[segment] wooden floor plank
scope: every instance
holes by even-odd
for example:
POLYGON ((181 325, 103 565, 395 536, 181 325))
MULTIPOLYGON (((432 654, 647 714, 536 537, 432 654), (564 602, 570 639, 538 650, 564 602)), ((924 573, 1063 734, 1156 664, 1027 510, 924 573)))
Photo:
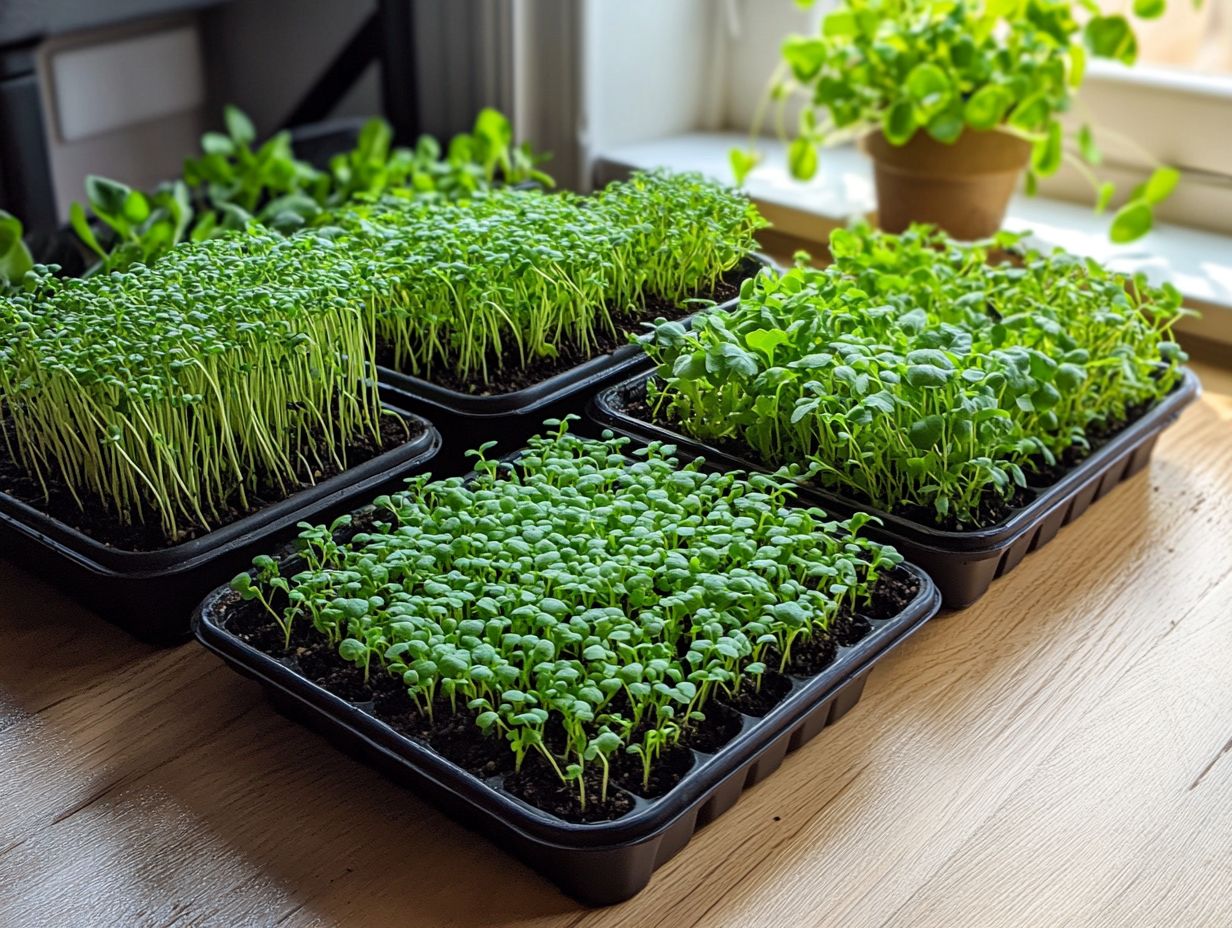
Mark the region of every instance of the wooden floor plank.
POLYGON ((238 677, 194 645, 163 651, 141 646, 0 560, 0 869, 0 927, 79 926, 533 926, 537 928, 713 928, 731 925, 953 926, 1211 926, 1232 924, 1232 469, 1232 374, 1201 368, 1207 393, 1162 440, 1150 470, 1125 483, 1003 580, 976 606, 930 623, 878 668, 861 704, 701 833, 633 901, 604 910, 584 911, 520 863, 270 709, 256 684, 238 677))

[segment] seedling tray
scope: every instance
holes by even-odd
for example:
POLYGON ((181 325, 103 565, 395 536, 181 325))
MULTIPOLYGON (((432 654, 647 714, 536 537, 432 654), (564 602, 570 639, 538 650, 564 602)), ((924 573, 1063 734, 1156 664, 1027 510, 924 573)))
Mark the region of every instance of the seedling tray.
MULTIPOLYGON (((380 365, 377 369, 380 382, 425 405, 425 413, 437 421, 444 421, 443 414, 481 420, 485 438, 498 438, 502 435, 492 434, 494 428, 502 434, 520 423, 526 427, 518 436, 518 444, 535 431, 545 417, 555 415, 566 408, 578 409, 599 389, 628 375, 648 360, 640 346, 630 343, 620 346, 610 353, 599 355, 523 389, 502 394, 475 395, 437 385, 427 380, 380 365)), ((766 256, 759 253, 749 256, 741 267, 750 276, 762 267, 777 266, 766 256)), ((737 296, 716 305, 722 309, 731 309, 739 302, 737 296)), ((695 313, 678 320, 686 326, 690 326, 695 313)), ((473 431, 475 423, 464 426, 473 431)))
MULTIPOLYGON (((1032 499, 999 523, 982 529, 961 532, 943 530, 852 501, 836 493, 801 484, 800 499, 841 517, 861 510, 877 516, 883 525, 870 524, 862 530, 871 538, 895 546, 906 559, 926 570, 936 583, 948 608, 965 608, 985 594, 993 581, 1015 568, 1027 554, 1047 544, 1063 526, 1073 522, 1123 480, 1141 471, 1149 462, 1159 436, 1199 394, 1199 383, 1192 371, 1185 369, 1178 386, 1145 414, 1118 433, 1052 485, 1027 487, 1032 499)), ((599 424, 642 441, 658 439, 678 444, 682 456, 701 456, 718 467, 766 472, 773 470, 734 453, 726 452, 628 413, 631 404, 645 396, 646 383, 654 374, 650 372, 636 375, 599 393, 592 402, 591 417, 599 424)))
POLYGON ((29 504, 0 492, 0 555, 67 592, 84 605, 143 640, 160 645, 180 643, 191 636, 190 613, 206 592, 250 565, 253 557, 272 546, 273 540, 304 520, 323 520, 346 511, 380 493, 395 488, 436 454, 442 439, 434 426, 428 421, 386 401, 384 407, 424 426, 422 434, 365 462, 207 534, 175 546, 149 551, 129 551, 110 547, 29 504))
POLYGON ((400 734, 371 713, 372 703, 347 701, 301 676, 293 659, 275 659, 228 632, 228 617, 241 601, 228 587, 214 591, 194 615, 194 631, 202 643, 236 670, 259 681, 279 710, 325 735, 345 751, 362 758, 520 858, 584 904, 597 906, 621 902, 644 888, 655 869, 683 849, 695 832, 731 807, 745 790, 771 775, 787 755, 846 714, 858 702, 872 667, 938 611, 941 595, 920 569, 903 563, 900 568, 919 580, 919 592, 901 613, 883 620, 870 620, 871 631, 853 645, 840 647, 834 662, 814 677, 790 676, 791 688, 783 700, 761 718, 741 714, 741 731, 714 754, 693 750, 693 765, 676 786, 658 799, 634 798, 634 809, 616 820, 590 824, 570 824, 503 791, 500 777, 480 779, 417 741, 400 734))

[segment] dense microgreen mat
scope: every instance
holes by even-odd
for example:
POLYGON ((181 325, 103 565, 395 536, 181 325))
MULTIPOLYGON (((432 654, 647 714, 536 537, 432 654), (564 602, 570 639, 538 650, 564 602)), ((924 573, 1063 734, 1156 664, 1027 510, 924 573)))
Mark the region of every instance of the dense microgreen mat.
POLYGON ((1176 385, 1184 355, 1170 337, 1170 326, 1184 312, 1175 287, 1151 288, 1141 276, 1129 280, 1062 252, 1047 256, 1023 248, 1014 235, 965 246, 920 226, 899 237, 862 228, 836 231, 830 242, 834 263, 823 271, 800 265, 780 278, 766 273, 745 282, 737 309, 707 314, 688 332, 672 322, 660 325, 642 340, 659 367, 647 390, 653 412, 699 440, 740 445, 769 464, 799 464, 814 482, 887 511, 917 513, 950 527, 969 527, 983 522, 991 502, 1004 504, 1037 473, 1082 453, 1093 435, 1115 429, 1176 385))
POLYGON ((756 249, 754 233, 765 224, 747 198, 692 174, 640 174, 588 197, 514 189, 493 190, 460 204, 427 204, 414 197, 388 197, 371 206, 358 206, 333 218, 347 229, 348 241, 367 265, 366 275, 382 282, 369 304, 378 339, 392 351, 394 367, 425 378, 444 370, 463 380, 487 381, 494 370, 506 366, 523 367, 569 346, 584 356, 596 353, 596 338, 603 333, 614 335, 645 317, 645 301, 652 296, 675 303, 712 291, 719 279, 756 249))
POLYGON ((698 461, 681 464, 668 444, 632 450, 625 438, 583 439, 568 433, 566 423, 548 422, 555 429, 533 440, 514 464, 486 459, 480 448, 473 479, 412 479, 404 491, 377 500, 371 522, 343 544, 324 526, 304 527, 294 574, 285 577, 275 559, 262 557, 231 586, 269 611, 289 645, 297 632, 324 639, 365 673, 398 676, 417 710, 428 717, 469 712, 486 737, 507 744, 519 769, 530 755, 547 764, 564 783, 575 783, 580 806, 607 793, 609 763, 617 752, 639 758, 644 782, 687 727, 702 720, 714 700, 761 687, 762 674, 789 666, 793 649, 828 630, 840 614, 867 605, 880 576, 902 560, 894 550, 859 537, 867 516, 836 522, 817 509, 791 507, 791 482, 768 476, 705 472, 698 461))
POLYGON ((176 248, 155 265, 88 279, 57 279, 39 267, 17 293, 0 301, 0 420, 8 453, 42 481, 59 480, 76 495, 91 494, 108 504, 121 522, 157 518, 172 539, 185 524, 211 525, 233 503, 247 509, 247 496, 270 481, 288 490, 324 461, 344 466, 347 445, 361 436, 379 437, 376 388, 364 381, 364 362, 374 351, 353 293, 362 283, 360 271, 338 244, 308 233, 288 238, 254 226, 247 232, 176 248))
POLYGON ((21 286, 0 297, 0 420, 8 453, 43 484, 62 482, 77 499, 96 497, 124 523, 157 519, 173 540, 189 525, 209 527, 262 486, 290 487, 324 460, 344 467, 347 444, 363 435, 379 441, 377 395, 363 375, 381 339, 413 374, 444 370, 481 382, 496 368, 522 366, 566 348, 593 354, 596 336, 644 317, 643 303, 650 295, 676 302, 709 288, 752 250, 760 218, 746 198, 694 176, 645 175, 587 197, 511 189, 483 193, 459 203, 425 203, 413 192, 321 215, 313 226, 289 237, 257 224, 199 243, 178 244, 156 262, 82 280, 60 280, 42 265, 23 274, 21 286))

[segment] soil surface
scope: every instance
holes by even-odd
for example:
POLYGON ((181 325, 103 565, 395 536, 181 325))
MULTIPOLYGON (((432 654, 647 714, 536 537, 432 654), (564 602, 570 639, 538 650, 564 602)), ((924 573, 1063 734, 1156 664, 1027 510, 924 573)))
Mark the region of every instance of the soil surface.
MULTIPOLYGON (((299 474, 299 483, 287 493, 271 481, 249 495, 247 508, 235 504, 221 517, 209 525, 181 523, 182 529, 176 537, 169 537, 158 521, 123 525, 97 495, 85 495, 80 506, 66 484, 58 480, 49 481, 46 496, 39 482, 17 462, 7 456, 5 445, 0 441, 0 492, 26 503, 107 546, 126 551, 155 551, 190 541, 261 510, 340 473, 342 469, 332 462, 299 474)), ((348 468, 357 466, 422 435, 427 428, 422 420, 385 415, 381 417, 381 441, 379 445, 368 435, 347 448, 345 457, 348 468)))
MULTIPOLYGON (((1123 421, 1093 426, 1088 431, 1089 449, 1074 444, 1051 467, 1039 458, 1024 468, 1028 488, 1016 488, 1011 498, 1006 501, 991 490, 979 501, 975 523, 960 523, 953 518, 937 521, 933 510, 918 506, 900 505, 890 509, 891 513, 926 526, 947 531, 973 531, 997 525, 1034 500, 1037 494, 1063 478, 1066 474, 1123 430, 1134 423, 1153 407, 1153 402, 1132 407, 1123 421)), ((642 390, 618 396, 616 404, 618 410, 626 415, 681 435, 686 435, 680 424, 668 416, 665 409, 657 413, 651 409, 642 390)), ((754 450, 740 442, 729 439, 704 443, 720 451, 770 470, 776 469, 778 465, 763 458, 754 450)), ((851 488, 816 485, 818 489, 858 506, 875 507, 872 502, 862 497, 851 488)), ((681 455, 687 457, 687 449, 681 448, 681 455)))
MULTIPOLYGON (((617 326, 617 332, 596 331, 593 350, 584 350, 571 343, 559 344, 557 356, 533 360, 521 367, 510 357, 488 357, 489 380, 485 384, 459 378, 453 371, 437 370, 421 378, 437 386, 477 397, 501 395, 531 387, 597 357, 608 354, 629 343, 629 335, 643 332, 642 322, 651 322, 661 317, 667 320, 680 320, 699 311, 698 304, 686 302, 679 305, 658 295, 646 298, 644 310, 634 318, 613 316, 617 326)), ((737 297, 742 280, 754 274, 762 265, 750 257, 721 277, 717 286, 710 292, 695 294, 695 298, 722 303, 737 297)), ((390 345, 382 343, 377 347, 377 363, 391 369, 398 369, 394 363, 394 352, 390 345)))
MULTIPOLYGON (((828 634, 796 641, 788 675, 776 673, 779 658, 775 655, 758 688, 752 679, 746 680, 736 698, 713 698, 704 708, 705 719, 686 726, 678 743, 665 751, 655 763, 647 786, 640 758, 620 750, 611 757, 606 802, 601 802, 602 768, 598 762, 586 765, 587 806, 581 809, 576 783, 564 784, 543 756, 531 750, 519 771, 514 771, 514 755, 502 738, 482 731, 475 723, 475 713, 460 699, 456 706, 439 697, 430 714, 420 710, 406 694, 399 681, 373 664, 366 681, 362 669, 349 663, 304 620, 293 625, 288 647, 284 629, 256 602, 243 602, 233 593, 223 604, 223 626, 229 633, 285 663, 308 680, 353 703, 404 736, 429 747, 464 770, 553 815, 571 822, 602 822, 626 814, 636 806, 635 795, 650 799, 666 795, 696 765, 696 753, 715 754, 742 731, 745 716, 762 717, 793 690, 793 677, 804 680, 831 665, 840 646, 852 645, 872 631, 872 622, 895 616, 907 607, 919 591, 919 581, 907 571, 895 570, 879 578, 872 600, 863 613, 841 615, 828 634), (810 662, 800 655, 826 655, 810 662)), ((609 707, 621 711, 623 693, 609 707)), ((563 745, 549 744, 559 754, 563 745)))

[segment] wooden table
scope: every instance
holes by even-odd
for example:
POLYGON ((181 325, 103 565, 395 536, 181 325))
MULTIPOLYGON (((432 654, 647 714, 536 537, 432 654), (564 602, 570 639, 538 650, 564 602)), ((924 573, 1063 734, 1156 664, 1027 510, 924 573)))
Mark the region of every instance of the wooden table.
POLYGON ((160 652, 141 645, 0 561, 0 924, 7 928, 54 926, 540 926, 979 926, 1232 926, 1232 375, 1201 367, 1207 393, 1161 441, 1152 468, 1121 486, 968 610, 934 620, 876 671, 861 703, 844 721, 803 748, 660 871, 639 898, 608 910, 586 911, 495 847, 274 713, 255 684, 236 676, 194 644, 160 652))

